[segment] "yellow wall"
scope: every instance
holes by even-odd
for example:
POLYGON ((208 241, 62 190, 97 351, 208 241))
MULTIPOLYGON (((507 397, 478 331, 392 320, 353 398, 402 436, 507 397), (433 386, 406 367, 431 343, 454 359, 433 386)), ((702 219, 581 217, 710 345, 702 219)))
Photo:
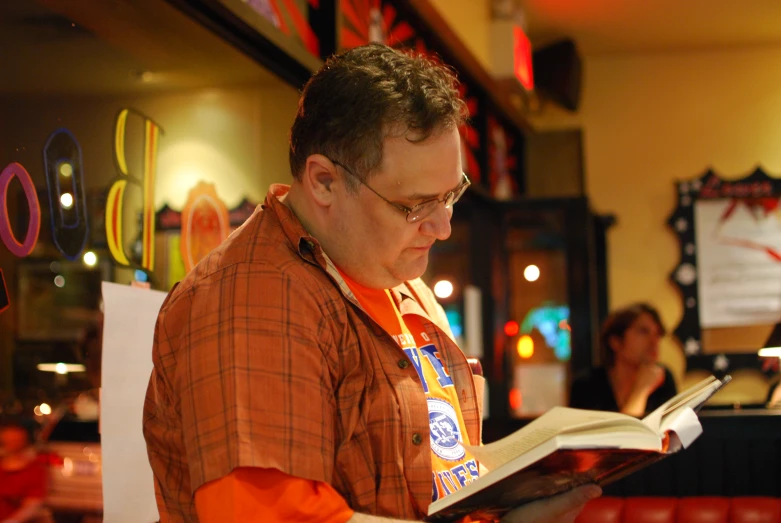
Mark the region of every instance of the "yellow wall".
MULTIPOLYGON (((637 300, 647 300, 659 306, 666 325, 676 326, 682 314, 681 299, 667 276, 679 261, 677 239, 664 222, 676 206, 674 181, 698 177, 709 166, 726 178, 740 178, 760 165, 770 174, 781 174, 781 67, 781 47, 685 53, 595 57, 586 59, 582 110, 571 122, 579 122, 584 129, 587 192, 596 211, 615 214, 619 220, 609 236, 610 303, 613 307, 637 300)), ((754 400, 763 401, 766 386, 761 375, 743 373, 732 387, 744 402, 754 390, 754 400)), ((672 367, 680 383, 683 379, 685 361, 680 349, 668 338, 663 345, 662 360, 672 367)), ((557 126, 565 120, 559 116, 550 119, 557 126)))
POLYGON ((430 0, 431 4, 436 8, 448 24, 487 71, 491 71, 490 34, 490 25, 491 19, 490 2, 486 0, 430 0))

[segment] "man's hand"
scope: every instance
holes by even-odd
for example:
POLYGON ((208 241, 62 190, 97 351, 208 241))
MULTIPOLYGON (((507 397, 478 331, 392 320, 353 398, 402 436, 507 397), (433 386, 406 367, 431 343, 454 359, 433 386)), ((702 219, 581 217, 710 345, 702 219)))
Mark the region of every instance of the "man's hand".
POLYGON ((587 502, 600 496, 602 491, 597 485, 585 485, 562 494, 524 505, 508 513, 501 519, 499 523, 572 523, 583 508, 587 502))

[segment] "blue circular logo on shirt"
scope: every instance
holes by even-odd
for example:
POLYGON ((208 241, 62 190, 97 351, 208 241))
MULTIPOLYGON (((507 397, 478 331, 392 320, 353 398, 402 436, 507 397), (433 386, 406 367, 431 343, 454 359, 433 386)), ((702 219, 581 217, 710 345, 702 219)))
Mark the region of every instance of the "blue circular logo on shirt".
POLYGON ((465 456, 465 450, 461 443, 463 441, 455 409, 447 402, 441 399, 427 398, 428 404, 432 451, 438 456, 443 459, 451 461, 457 461, 461 459, 465 456))

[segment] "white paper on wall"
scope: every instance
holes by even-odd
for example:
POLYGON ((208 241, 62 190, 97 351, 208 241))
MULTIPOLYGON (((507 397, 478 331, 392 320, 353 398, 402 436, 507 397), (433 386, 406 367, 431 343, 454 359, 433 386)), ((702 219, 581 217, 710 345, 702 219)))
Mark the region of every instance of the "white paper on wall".
POLYGON ((768 324, 777 322, 781 316, 781 262, 776 255, 781 249, 781 213, 776 210, 769 212, 751 206, 751 201, 725 199, 697 201, 695 205, 695 231, 697 255, 696 273, 688 267, 679 268, 676 278, 683 285, 693 282, 696 276, 698 283, 698 300, 700 324, 702 328, 768 324))
POLYGON ((108 523, 150 523, 158 521, 159 517, 155 501, 152 470, 149 463, 142 431, 143 407, 146 389, 152 368, 152 347, 155 322, 166 293, 107 282, 102 282, 104 314, 101 407, 101 443, 103 469, 104 521, 108 523))

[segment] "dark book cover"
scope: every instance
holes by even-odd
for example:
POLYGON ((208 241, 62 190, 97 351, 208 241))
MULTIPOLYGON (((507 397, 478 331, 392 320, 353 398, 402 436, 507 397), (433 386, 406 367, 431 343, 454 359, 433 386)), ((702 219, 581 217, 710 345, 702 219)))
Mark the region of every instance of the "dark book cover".
POLYGON ((653 451, 626 449, 568 449, 556 451, 525 468, 428 517, 429 522, 452 522, 469 515, 474 518, 493 519, 499 518, 512 509, 529 502, 559 494, 584 484, 595 483, 604 486, 632 472, 659 460, 669 455, 653 451))

